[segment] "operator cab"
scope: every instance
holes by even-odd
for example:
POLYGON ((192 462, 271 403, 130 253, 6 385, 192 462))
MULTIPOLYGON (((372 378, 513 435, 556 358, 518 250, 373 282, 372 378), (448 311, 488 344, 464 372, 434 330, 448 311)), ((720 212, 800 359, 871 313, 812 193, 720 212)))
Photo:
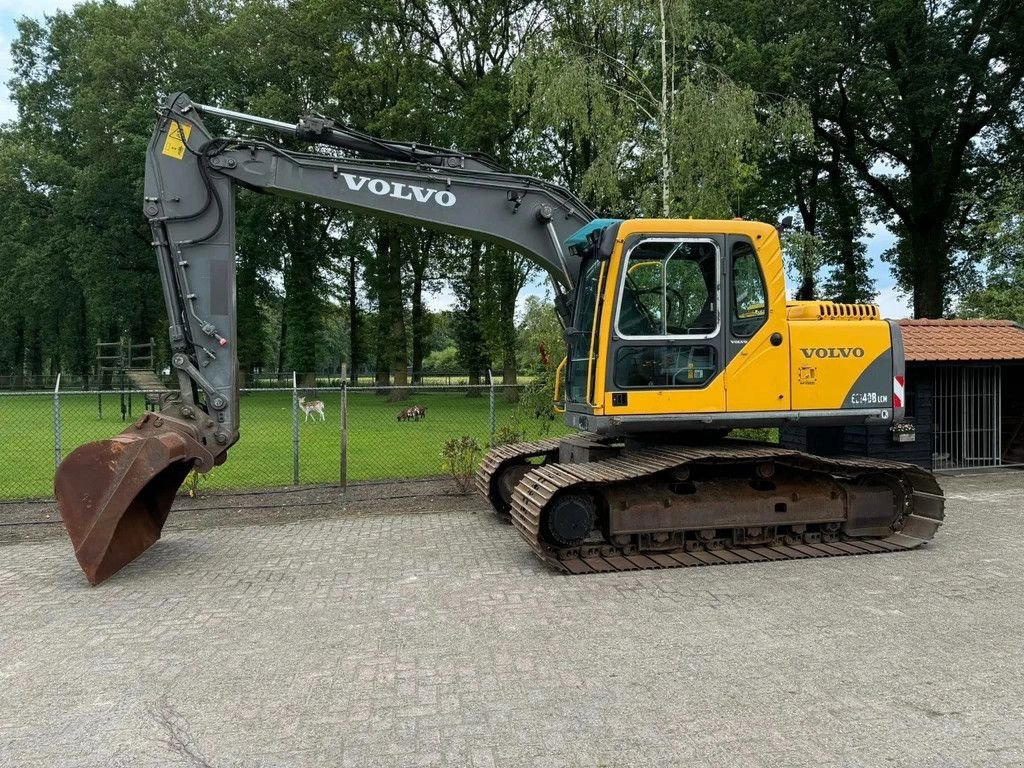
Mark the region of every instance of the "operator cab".
MULTIPOLYGON (((620 415, 647 419, 643 429, 701 429, 713 425, 699 414, 724 414, 728 409, 725 369, 756 338, 755 346, 768 345, 769 291, 759 247, 768 249, 781 264, 776 231, 769 225, 745 222, 682 220, 602 220, 566 242, 584 260, 575 297, 575 314, 568 336, 569 352, 566 364, 566 405, 568 422, 583 429, 615 433, 620 415), (674 423, 666 428, 663 417, 674 423)), ((788 406, 788 374, 759 402, 768 411, 788 406)), ((763 350, 782 373, 788 371, 785 349, 763 350)), ((777 298, 785 305, 784 284, 777 298)), ((634 418, 629 431, 635 431, 639 422, 634 418)), ((774 273, 781 285, 781 268, 774 273)), ((776 318, 784 324, 784 310, 776 318)))

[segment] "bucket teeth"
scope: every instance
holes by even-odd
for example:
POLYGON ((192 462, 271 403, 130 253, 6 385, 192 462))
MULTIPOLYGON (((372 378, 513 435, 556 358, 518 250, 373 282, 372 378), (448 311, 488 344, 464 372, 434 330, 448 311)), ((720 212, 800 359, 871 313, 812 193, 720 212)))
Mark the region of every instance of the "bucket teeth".
POLYGON ((94 585, 101 583, 143 553, 159 539, 177 490, 188 474, 199 465, 208 469, 214 459, 202 444, 174 424, 162 419, 152 419, 161 425, 156 427, 145 418, 116 437, 80 446, 61 463, 55 477, 55 498, 79 563, 89 582, 94 585))

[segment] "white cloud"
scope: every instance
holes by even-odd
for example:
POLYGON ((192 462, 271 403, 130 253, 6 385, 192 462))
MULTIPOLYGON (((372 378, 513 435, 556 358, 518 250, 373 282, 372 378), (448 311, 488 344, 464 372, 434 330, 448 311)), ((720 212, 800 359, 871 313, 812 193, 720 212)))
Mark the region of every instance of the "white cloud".
POLYGON ((881 290, 877 295, 875 301, 879 307, 883 317, 889 319, 911 318, 913 314, 909 296, 896 288, 895 285, 881 290))

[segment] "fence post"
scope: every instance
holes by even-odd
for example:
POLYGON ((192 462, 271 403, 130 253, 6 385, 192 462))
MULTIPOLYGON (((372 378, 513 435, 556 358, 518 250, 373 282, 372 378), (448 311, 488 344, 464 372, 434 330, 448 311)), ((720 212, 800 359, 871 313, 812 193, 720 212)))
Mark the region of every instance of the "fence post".
POLYGON ((55 469, 59 468, 62 458, 62 428, 59 391, 60 393, 61 374, 58 373, 54 390, 53 407, 54 450, 54 459, 55 469))
POLYGON ((347 364, 342 364, 342 370, 340 400, 340 487, 344 493, 347 488, 347 388, 348 384, 347 379, 347 364))
POLYGON ((299 408, 297 384, 297 376, 295 371, 293 371, 292 391, 293 397, 292 409, 293 421, 292 449, 293 469, 293 485, 299 485, 299 408))
POLYGON ((489 446, 493 448, 495 439, 496 427, 495 396, 495 389, 492 371, 489 367, 487 371, 489 386, 489 446))

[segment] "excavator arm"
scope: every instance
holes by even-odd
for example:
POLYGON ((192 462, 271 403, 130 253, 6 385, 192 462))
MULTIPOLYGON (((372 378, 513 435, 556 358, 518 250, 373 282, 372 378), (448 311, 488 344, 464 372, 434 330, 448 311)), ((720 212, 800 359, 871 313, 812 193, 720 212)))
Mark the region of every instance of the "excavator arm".
POLYGON ((595 217, 578 198, 560 187, 535 178, 506 173, 478 156, 382 141, 338 127, 323 118, 305 117, 295 126, 192 103, 182 93, 169 98, 148 146, 144 211, 151 225, 168 313, 173 366, 181 384, 182 399, 175 414, 192 418, 202 413, 214 420, 214 427, 199 426, 216 454, 237 440, 237 361, 235 355, 235 234, 234 187, 242 187, 287 198, 316 202, 495 243, 523 253, 551 274, 558 290, 571 290, 578 278, 580 258, 564 250, 563 241, 595 217), (291 152, 260 139, 211 137, 202 120, 202 113, 251 123, 295 137, 385 159, 291 152))
POLYGON ((531 177, 507 173, 483 155, 378 139, 311 114, 294 125, 194 103, 181 93, 170 96, 162 107, 147 150, 144 210, 151 226, 169 324, 172 366, 179 381, 179 394, 111 440, 82 445, 65 459, 55 477, 55 495, 82 569, 92 584, 102 582, 157 541, 178 487, 191 470, 207 471, 222 461, 239 436, 235 271, 235 187, 334 206, 497 244, 523 253, 551 275, 563 308, 579 277, 581 259, 562 244, 595 217, 579 199, 559 186, 531 177), (203 115, 251 125, 321 146, 318 153, 293 152, 262 139, 212 136, 203 122, 203 115))

